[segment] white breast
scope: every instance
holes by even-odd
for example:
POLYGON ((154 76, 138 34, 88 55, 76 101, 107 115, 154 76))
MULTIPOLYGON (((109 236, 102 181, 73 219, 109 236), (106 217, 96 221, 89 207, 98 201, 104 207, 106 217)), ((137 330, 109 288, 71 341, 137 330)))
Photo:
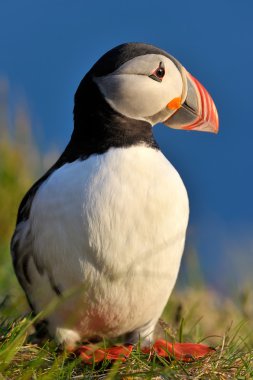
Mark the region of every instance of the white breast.
MULTIPOLYGON (((143 146, 110 149, 106 154, 92 156, 86 160, 66 164, 51 175, 38 191, 33 203, 29 221, 34 239, 34 258, 40 266, 45 267, 57 286, 62 290, 84 284, 80 293, 65 309, 67 315, 72 308, 72 320, 81 336, 87 337, 96 335, 117 336, 159 317, 168 299, 176 280, 183 250, 188 217, 188 200, 185 188, 179 175, 173 167, 159 151, 143 146)), ((41 297, 36 297, 36 290, 32 289, 32 294, 39 311, 51 297, 45 290, 41 297)), ((50 321, 56 325, 67 322, 62 311, 50 321)), ((37 284, 40 278, 35 275, 37 284)))

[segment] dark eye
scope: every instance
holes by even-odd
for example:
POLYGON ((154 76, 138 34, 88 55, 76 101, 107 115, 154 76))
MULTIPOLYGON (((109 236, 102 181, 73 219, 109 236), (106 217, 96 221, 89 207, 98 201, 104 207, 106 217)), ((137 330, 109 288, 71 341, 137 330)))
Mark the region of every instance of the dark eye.
POLYGON ((159 78, 163 78, 165 74, 165 69, 163 67, 159 67, 155 72, 155 75, 159 78))
POLYGON ((163 62, 160 62, 159 66, 149 77, 159 82, 161 82, 163 77, 164 77, 165 73, 165 68, 163 62))

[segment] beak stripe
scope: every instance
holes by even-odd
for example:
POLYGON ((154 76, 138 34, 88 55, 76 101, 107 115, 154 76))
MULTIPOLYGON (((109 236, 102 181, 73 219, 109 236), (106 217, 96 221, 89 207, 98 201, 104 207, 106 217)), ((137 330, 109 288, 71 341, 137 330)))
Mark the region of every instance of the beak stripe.
POLYGON ((190 130, 196 128, 200 123, 202 121, 204 120, 204 123, 202 122, 202 128, 205 123, 206 127, 210 123, 217 126, 215 131, 217 134, 218 130, 218 115, 211 97, 207 91, 192 75, 188 73, 191 79, 194 83, 199 93, 200 100, 201 106, 200 114, 197 118, 193 123, 184 127, 183 128, 183 129, 190 130), (205 114, 201 114, 203 112, 205 114))
POLYGON ((186 79, 183 88, 183 93, 181 97, 181 104, 179 108, 176 108, 177 105, 176 98, 167 104, 165 111, 167 113, 163 123, 168 126, 175 129, 191 130, 218 133, 219 123, 217 111, 212 98, 205 88, 189 73, 184 69, 182 73, 186 79))

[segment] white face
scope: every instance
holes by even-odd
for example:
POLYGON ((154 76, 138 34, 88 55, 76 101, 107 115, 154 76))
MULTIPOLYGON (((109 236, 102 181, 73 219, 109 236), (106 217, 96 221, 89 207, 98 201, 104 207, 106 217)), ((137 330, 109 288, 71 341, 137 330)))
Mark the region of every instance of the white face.
POLYGON ((152 54, 148 54, 133 58, 125 63, 112 73, 105 76, 94 78, 106 100, 114 110, 126 116, 134 119, 147 121, 153 125, 158 122, 162 122, 170 116, 177 110, 166 107, 173 99, 182 97, 183 89, 183 81, 181 73, 173 61, 162 55, 152 54), (159 66, 165 68, 165 73, 159 82, 150 76, 155 73, 159 66))

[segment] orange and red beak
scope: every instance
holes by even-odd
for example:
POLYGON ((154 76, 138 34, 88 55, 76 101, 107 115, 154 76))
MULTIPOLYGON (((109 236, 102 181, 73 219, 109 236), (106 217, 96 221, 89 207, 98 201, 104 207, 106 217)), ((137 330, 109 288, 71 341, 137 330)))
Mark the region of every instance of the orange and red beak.
POLYGON ((210 95, 204 87, 189 73, 184 69, 182 69, 182 74, 184 86, 182 97, 174 99, 168 103, 167 107, 171 110, 176 110, 168 119, 163 122, 166 125, 172 128, 187 130, 194 130, 218 133, 219 127, 218 114, 214 103, 210 95))

